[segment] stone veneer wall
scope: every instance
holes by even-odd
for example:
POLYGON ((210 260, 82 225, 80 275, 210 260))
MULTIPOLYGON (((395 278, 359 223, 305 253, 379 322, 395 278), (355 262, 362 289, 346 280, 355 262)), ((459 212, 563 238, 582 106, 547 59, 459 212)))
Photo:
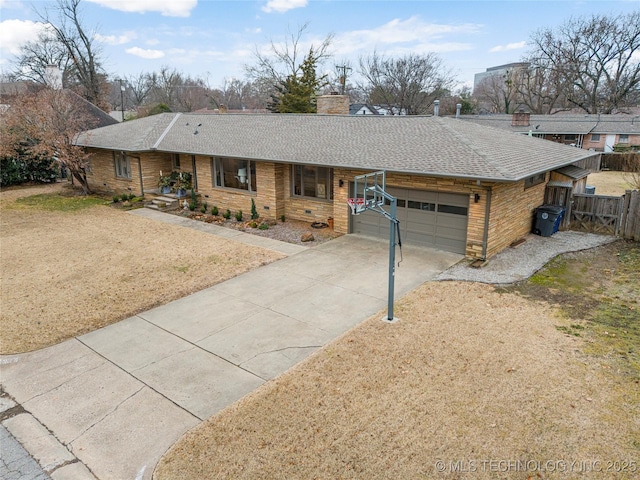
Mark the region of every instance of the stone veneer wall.
POLYGON ((234 213, 241 209, 248 219, 251 211, 251 199, 254 200, 258 214, 262 217, 275 219, 285 214, 284 191, 283 181, 284 175, 284 165, 271 162, 256 162, 256 192, 251 192, 229 188, 214 187, 213 178, 212 157, 206 156, 196 156, 196 169, 198 180, 198 193, 202 195, 202 200, 207 202, 210 207, 217 206, 222 213, 227 209, 234 213))
MULTIPOLYGON (((532 231, 534 212, 537 207, 543 204, 546 185, 546 181, 542 183, 526 189, 524 187, 524 180, 520 182, 497 184, 493 187, 490 213, 489 238, 487 253, 487 258, 491 257, 508 246, 513 242, 524 237, 532 231)), ((548 173, 546 178, 548 181, 548 173)))
POLYGON ((157 189, 159 172, 161 171, 169 173, 171 169, 171 158, 169 154, 157 152, 144 153, 137 155, 128 155, 131 171, 131 179, 116 177, 113 150, 89 149, 91 154, 90 165, 90 170, 87 175, 88 183, 94 191, 108 193, 120 193, 131 192, 137 195, 142 194, 141 187, 146 192, 157 189), (142 173, 142 186, 141 183, 141 171, 142 173))
MULTIPOLYGON (((333 183, 334 201, 291 196, 291 165, 256 161, 257 193, 252 193, 226 188, 213 188, 211 156, 196 156, 196 168, 198 180, 198 192, 210 207, 217 206, 221 212, 228 209, 234 212, 241 209, 247 218, 250 214, 252 197, 260 216, 276 219, 284 215, 289 219, 326 222, 329 217, 333 217, 335 231, 348 234, 350 225, 350 211, 346 202, 349 195, 349 187, 355 176, 366 172, 361 170, 335 169, 333 183)), ((469 195, 469 203, 466 256, 473 258, 481 258, 488 187, 492 190, 487 257, 491 257, 531 231, 535 208, 543 204, 546 182, 524 190, 524 181, 513 183, 484 183, 479 187, 474 180, 428 177, 417 175, 387 173, 387 185, 402 188, 465 194, 469 195), (474 196, 477 192, 480 201, 474 202, 474 196)), ((116 178, 112 151, 95 149, 91 160, 92 170, 88 175, 90 185, 97 191, 120 193, 130 191, 140 194, 140 177, 137 157, 131 157, 132 179, 116 178)), ((145 191, 156 190, 159 171, 171 172, 171 154, 157 152, 141 153, 142 179, 145 191)), ((191 155, 181 155, 181 171, 192 171, 191 155)))

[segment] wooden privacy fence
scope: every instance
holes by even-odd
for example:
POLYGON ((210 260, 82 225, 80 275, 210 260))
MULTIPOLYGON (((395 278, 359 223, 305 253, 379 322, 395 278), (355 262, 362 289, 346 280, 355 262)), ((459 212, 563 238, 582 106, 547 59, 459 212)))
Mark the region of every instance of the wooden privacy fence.
POLYGON ((627 239, 631 239, 636 241, 640 241, 640 193, 637 189, 633 191, 626 191, 623 204, 619 231, 619 235, 627 239))
POLYGON ((596 233, 601 233, 614 235, 618 234, 619 223, 623 202, 623 197, 606 196, 582 194, 573 194, 573 202, 569 218, 569 226, 573 229, 590 231, 596 233))
POLYGON ((640 241, 640 192, 628 190, 622 197, 582 194, 574 194, 570 186, 547 186, 545 193, 545 204, 562 206, 566 210, 561 227, 573 229, 620 236, 626 239, 640 241))

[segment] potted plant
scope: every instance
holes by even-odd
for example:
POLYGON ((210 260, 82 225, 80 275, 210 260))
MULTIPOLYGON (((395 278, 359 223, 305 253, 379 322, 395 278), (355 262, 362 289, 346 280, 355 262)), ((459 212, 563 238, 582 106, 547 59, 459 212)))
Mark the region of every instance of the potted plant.
POLYGON ((167 194, 171 192, 171 177, 169 176, 164 176, 162 175, 162 171, 160 171, 160 174, 158 184, 159 189, 162 194, 167 194))
POLYGON ((191 181, 192 177, 191 173, 187 172, 179 172, 175 181, 172 187, 177 197, 182 197, 186 196, 186 193, 188 189, 192 188, 191 181))

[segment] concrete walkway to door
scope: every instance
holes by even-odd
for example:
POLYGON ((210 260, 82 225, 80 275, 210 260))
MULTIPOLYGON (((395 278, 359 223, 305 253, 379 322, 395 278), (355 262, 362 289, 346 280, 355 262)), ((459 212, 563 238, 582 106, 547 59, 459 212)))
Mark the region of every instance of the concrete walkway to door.
MULTIPOLYGON (((380 310, 387 310, 388 243, 349 235, 301 252, 189 296, 55 346, 27 354, 2 357, 0 363, 2 387, 25 411, 3 423, 53 478, 149 479, 160 456, 187 430, 283 372, 325 344, 380 310), (42 446, 48 433, 62 450, 42 446)), ((462 256, 432 249, 404 247, 403 260, 396 272, 396 299, 460 260, 462 256)))

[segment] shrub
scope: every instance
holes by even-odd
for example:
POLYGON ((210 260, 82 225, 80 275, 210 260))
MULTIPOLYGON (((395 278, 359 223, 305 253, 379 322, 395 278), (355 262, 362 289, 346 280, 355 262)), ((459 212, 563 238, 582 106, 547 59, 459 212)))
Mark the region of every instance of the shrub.
POLYGON ((113 198, 112 196, 113 203, 118 203, 120 199, 121 198, 117 195, 113 195, 113 198))
POLYGON ((129 193, 128 198, 129 201, 131 201, 135 198, 135 194, 131 193, 129 193))
POLYGON ((229 209, 228 209, 224 212, 223 217, 228 220, 229 220, 231 216, 231 213, 229 209))
POLYGON ((215 216, 218 216, 219 212, 219 210, 217 206, 213 206, 211 210, 211 214, 215 216))
POLYGON ((242 210, 238 210, 235 215, 235 217, 238 222, 242 221, 243 217, 243 213, 242 210))
POLYGON ((251 219, 254 220, 258 218, 259 216, 257 212, 257 211, 254 199, 252 197, 251 202, 251 219))
POLYGON ((16 185, 32 181, 41 183, 55 181, 59 174, 59 168, 56 162, 52 162, 50 158, 30 157, 22 154, 19 158, 3 157, 0 161, 0 186, 16 185))
POLYGON ((127 201, 129 197, 127 193, 123 193, 121 196, 121 198, 122 202, 123 202, 127 201))
POLYGON ((195 211, 197 204, 194 202, 190 202, 188 207, 191 212, 195 211))
POLYGON ((257 222, 253 221, 249 223, 249 227, 252 228, 257 228, 258 226, 257 222))
POLYGON ((286 218, 284 214, 282 214, 280 218, 280 220, 284 223, 286 219, 286 218))
POLYGON ((269 225, 265 223, 261 223, 258 227, 259 230, 265 230, 269 229, 269 225))

